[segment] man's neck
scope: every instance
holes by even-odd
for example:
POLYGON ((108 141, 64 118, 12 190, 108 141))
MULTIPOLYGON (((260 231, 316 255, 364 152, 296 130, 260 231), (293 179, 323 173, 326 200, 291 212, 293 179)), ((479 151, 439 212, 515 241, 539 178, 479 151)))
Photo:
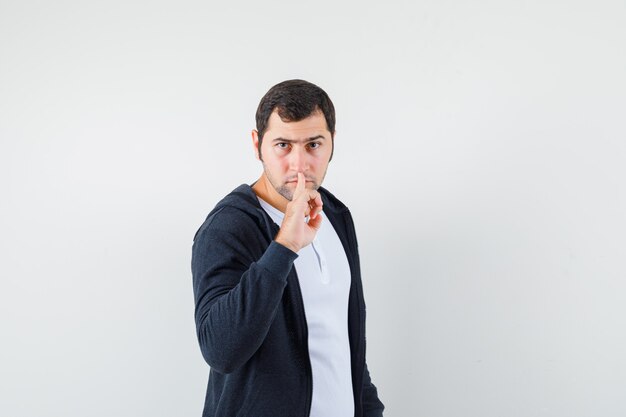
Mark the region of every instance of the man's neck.
POLYGON ((253 190, 257 196, 265 201, 272 206, 279 210, 283 213, 286 211, 286 206, 290 202, 277 192, 276 191, 268 180, 264 172, 260 178, 256 181, 252 187, 253 190))

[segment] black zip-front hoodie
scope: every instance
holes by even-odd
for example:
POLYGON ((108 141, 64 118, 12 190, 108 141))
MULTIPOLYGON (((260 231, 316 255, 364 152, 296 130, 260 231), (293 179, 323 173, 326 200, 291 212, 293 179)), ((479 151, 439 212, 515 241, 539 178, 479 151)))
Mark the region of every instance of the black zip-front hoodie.
MULTIPOLYGON (((210 213, 194 237, 192 252, 192 267, 197 335, 203 356, 210 367, 203 417, 309 417, 312 389, 312 373, 308 350, 308 333, 301 291, 293 263, 298 254, 272 240, 280 229, 261 207, 250 185, 242 184, 222 199, 210 213)), ((351 215, 347 207, 321 186, 319 190, 323 203, 323 221, 330 221, 342 243, 349 261, 351 276, 348 311, 348 326, 351 356, 351 367, 356 417, 381 417, 384 407, 370 378, 365 359, 365 311, 357 240, 351 215)))

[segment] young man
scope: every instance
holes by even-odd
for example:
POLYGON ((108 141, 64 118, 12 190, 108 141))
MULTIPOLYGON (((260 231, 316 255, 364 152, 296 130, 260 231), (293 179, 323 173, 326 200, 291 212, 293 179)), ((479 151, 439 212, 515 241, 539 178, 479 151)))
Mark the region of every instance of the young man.
POLYGON ((254 417, 381 417, 384 407, 371 380, 365 359, 365 312, 357 242, 352 217, 347 207, 321 186, 333 152, 335 125, 334 107, 328 95, 314 84, 301 80, 289 80, 273 86, 261 100, 256 113, 257 128, 251 132, 256 157, 263 163, 263 173, 253 185, 241 184, 219 202, 196 233, 192 251, 192 265, 197 333, 201 351, 210 369, 203 416, 254 417))

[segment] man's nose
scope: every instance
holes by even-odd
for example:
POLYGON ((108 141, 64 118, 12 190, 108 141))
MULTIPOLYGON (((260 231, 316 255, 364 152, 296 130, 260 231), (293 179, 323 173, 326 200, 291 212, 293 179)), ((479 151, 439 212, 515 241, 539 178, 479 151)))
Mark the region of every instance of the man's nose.
POLYGON ((307 168, 307 158, 306 151, 303 147, 295 146, 291 153, 290 158, 291 169, 296 172, 305 172, 307 168))

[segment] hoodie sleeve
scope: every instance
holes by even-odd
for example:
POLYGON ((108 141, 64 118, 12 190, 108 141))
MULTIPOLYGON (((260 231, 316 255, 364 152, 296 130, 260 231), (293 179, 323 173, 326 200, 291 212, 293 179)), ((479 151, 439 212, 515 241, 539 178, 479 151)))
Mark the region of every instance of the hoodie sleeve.
POLYGON ((384 404, 379 399, 376 386, 372 382, 367 365, 365 363, 363 381, 363 392, 362 396, 363 412, 364 417, 383 417, 384 404))
POLYGON ((202 354, 209 366, 216 371, 226 374, 235 371, 248 361, 263 342, 273 321, 287 283, 287 277, 298 254, 274 241, 268 242, 260 234, 258 227, 246 214, 233 207, 225 207, 208 218, 196 234, 192 249, 192 269, 195 306, 195 317, 197 334, 202 354))

